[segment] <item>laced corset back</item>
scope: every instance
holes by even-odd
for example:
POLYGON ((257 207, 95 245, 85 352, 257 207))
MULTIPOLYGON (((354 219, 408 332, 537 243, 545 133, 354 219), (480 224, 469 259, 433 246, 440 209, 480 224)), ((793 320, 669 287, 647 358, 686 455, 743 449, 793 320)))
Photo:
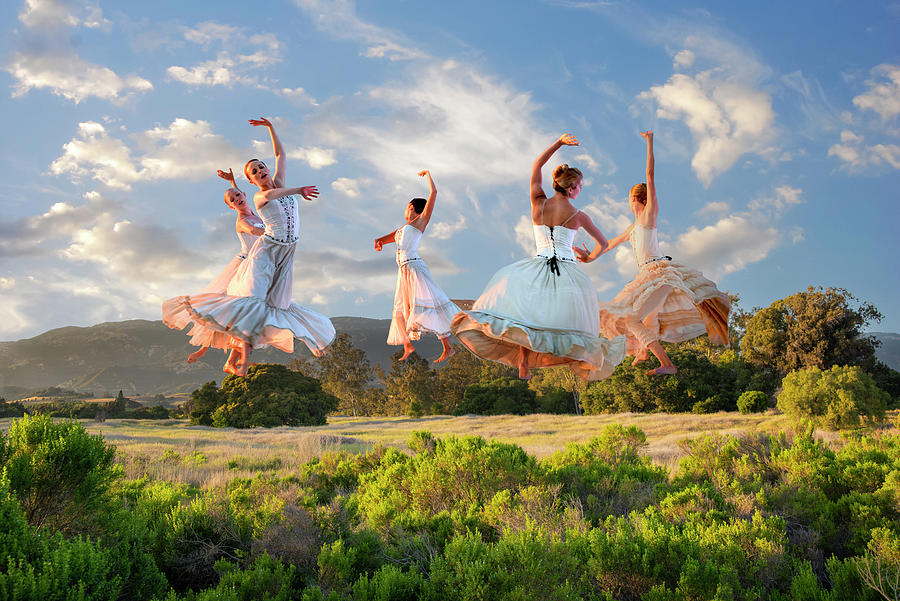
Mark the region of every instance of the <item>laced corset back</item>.
POLYGON ((281 198, 271 200, 257 208, 259 214, 265 224, 265 236, 277 244, 292 244, 298 240, 298 228, 299 224, 298 207, 294 197, 289 195, 281 198))
POLYGON ((398 229, 395 235, 395 241, 397 246, 396 257, 398 266, 402 265, 410 261, 420 259, 417 251, 423 233, 419 229, 409 224, 407 224, 398 229))
POLYGON ((629 237, 637 263, 640 266, 662 257, 659 247, 656 227, 648 228, 639 224, 635 223, 629 237))
MULTIPOLYGON (((548 226, 544 224, 533 224, 533 230, 537 249, 536 256, 548 259, 551 270, 559 276, 558 261, 575 263, 576 259, 572 249, 572 245, 577 229, 570 229, 564 225, 581 211, 577 210, 558 226, 548 226)), ((541 212, 541 221, 544 222, 543 215, 545 200, 541 212)))
MULTIPOLYGON (((250 249, 258 237, 249 232, 242 232, 236 232, 241 244, 241 249, 240 256, 245 259, 250 249)), ((254 215, 246 219, 247 222, 254 227, 263 227, 263 221, 254 215)))

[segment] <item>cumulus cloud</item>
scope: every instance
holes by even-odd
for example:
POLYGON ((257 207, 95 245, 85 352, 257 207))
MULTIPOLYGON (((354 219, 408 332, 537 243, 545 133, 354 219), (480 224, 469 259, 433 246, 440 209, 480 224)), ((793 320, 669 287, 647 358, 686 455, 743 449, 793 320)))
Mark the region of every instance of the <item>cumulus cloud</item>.
POLYGON ((772 210, 777 214, 784 210, 786 207, 804 202, 801 196, 803 192, 802 189, 794 188, 789 185, 783 185, 778 187, 774 190, 774 194, 754 199, 748 205, 751 210, 772 210))
POLYGON ((248 153, 238 149, 220 135, 213 133, 208 122, 178 118, 165 128, 159 126, 132 136, 132 144, 110 136, 102 124, 95 122, 79 123, 77 136, 63 146, 63 154, 51 163, 50 172, 56 175, 67 175, 75 181, 89 177, 112 188, 129 189, 135 182, 183 178, 194 182, 207 178, 219 168, 230 165, 241 165, 248 153), (182 165, 191 165, 190 169, 184 170, 182 165))
POLYGON ((303 105, 308 104, 314 106, 318 106, 318 102, 302 87, 293 88, 285 87, 274 89, 274 92, 279 95, 283 96, 295 103, 303 105))
POLYGON ((866 81, 867 91, 853 98, 853 104, 863 110, 871 110, 879 114, 884 121, 900 115, 900 65, 882 64, 872 69, 872 79, 866 81))
POLYGON ((736 214, 721 218, 716 223, 702 228, 692 227, 679 236, 673 245, 671 253, 677 261, 702 271, 706 277, 715 280, 729 273, 740 271, 749 264, 762 260, 779 244, 779 231, 768 223, 749 214, 736 214))
POLYGON ((304 148, 302 147, 294 147, 286 150, 287 158, 302 160, 308 164, 310 168, 317 170, 337 163, 334 150, 317 147, 304 148))
POLYGON ((370 58, 386 58, 391 61, 408 60, 428 57, 424 52, 414 47, 400 35, 389 30, 361 20, 356 13, 355 3, 351 0, 295 0, 296 4, 312 17, 318 28, 340 38, 358 41, 364 46, 361 55, 370 58))
POLYGON ((356 198, 360 197, 359 182, 353 178, 340 177, 331 184, 332 189, 339 193, 352 198, 356 198))
POLYGON ((111 24, 109 20, 105 19, 99 6, 96 2, 77 2, 73 0, 25 0, 19 15, 19 19, 27 28, 53 28, 82 26, 89 28, 106 28, 111 24))
POLYGON ((864 144, 864 137, 848 129, 841 132, 841 142, 833 145, 829 148, 828 157, 835 156, 843 163, 842 168, 852 172, 859 172, 870 166, 881 166, 885 165, 900 170, 900 146, 893 144, 882 144, 868 145, 864 144))
POLYGON ((701 214, 718 214, 727 212, 730 208, 729 204, 725 202, 717 201, 713 201, 708 203, 698 211, 701 214))
POLYGON ((460 214, 455 222, 438 222, 430 224, 429 231, 429 236, 432 238, 442 240, 450 239, 453 235, 467 228, 466 215, 460 214))

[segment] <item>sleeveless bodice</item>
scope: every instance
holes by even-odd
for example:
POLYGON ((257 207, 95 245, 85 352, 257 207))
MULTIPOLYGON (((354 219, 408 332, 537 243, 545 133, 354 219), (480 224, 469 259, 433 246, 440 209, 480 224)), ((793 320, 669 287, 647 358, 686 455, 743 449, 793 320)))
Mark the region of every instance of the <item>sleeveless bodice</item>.
POLYGON ((258 208, 259 214, 265 224, 265 236, 278 244, 291 244, 296 242, 298 238, 298 232, 299 220, 297 204, 292 195, 271 200, 258 208))
POLYGON ((395 241, 397 245, 396 258, 398 266, 410 261, 420 259, 417 252, 420 241, 422 236, 422 232, 410 224, 407 224, 398 229, 395 235, 395 241))
POLYGON ((572 262, 576 261, 574 253, 572 249, 572 244, 576 231, 563 226, 558 226, 552 227, 544 225, 533 225, 534 236, 537 249, 536 257, 537 256, 549 259, 555 256, 559 260, 572 262))
POLYGON ((635 223, 630 234, 629 239, 632 246, 636 260, 639 266, 663 258, 659 248, 657 234, 657 228, 648 228, 636 223, 635 223))
MULTIPOLYGON (((236 232, 241 244, 241 249, 240 256, 246 258, 247 254, 258 237, 249 232, 236 232)), ((247 222, 254 227, 261 227, 264 225, 263 221, 258 218, 255 215, 247 219, 247 222)))

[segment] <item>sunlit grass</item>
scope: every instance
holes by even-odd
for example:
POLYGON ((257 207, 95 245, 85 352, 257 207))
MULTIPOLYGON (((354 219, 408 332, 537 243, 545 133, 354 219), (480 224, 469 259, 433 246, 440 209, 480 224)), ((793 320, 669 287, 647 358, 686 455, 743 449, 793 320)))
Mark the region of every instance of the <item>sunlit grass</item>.
MULTIPOLYGON (((330 417, 326 426, 243 430, 194 426, 183 420, 108 420, 102 423, 82 420, 88 431, 99 434, 116 447, 118 459, 130 479, 143 476, 204 487, 219 486, 236 477, 250 477, 261 472, 282 476, 294 473, 307 461, 329 451, 362 452, 381 444, 403 450, 413 431, 428 430, 437 437, 473 435, 517 445, 541 459, 566 446, 566 442, 586 442, 609 424, 635 425, 645 432, 648 443, 647 454, 653 461, 672 469, 683 454, 678 441, 705 433, 731 434, 793 432, 787 416, 772 413, 745 415, 733 411, 706 415, 629 413, 586 416, 563 415, 489 416, 428 416, 416 419, 405 417, 330 417)), ((840 444, 840 434, 817 431, 816 436, 832 444, 840 444)), ((7 431, 10 420, 0 418, 0 431, 7 431)), ((890 424, 896 419, 897 411, 889 412, 890 424)))

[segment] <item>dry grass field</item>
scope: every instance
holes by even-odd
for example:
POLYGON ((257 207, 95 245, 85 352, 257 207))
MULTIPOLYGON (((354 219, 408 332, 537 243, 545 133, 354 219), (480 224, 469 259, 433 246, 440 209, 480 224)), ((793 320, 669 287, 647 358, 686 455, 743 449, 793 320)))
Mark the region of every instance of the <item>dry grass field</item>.
MULTIPOLYGON (((190 425, 184 420, 109 420, 103 423, 84 421, 85 426, 91 433, 99 433, 115 447, 128 477, 145 476, 204 487, 218 486, 235 477, 249 477, 260 472, 284 475, 294 472, 307 461, 329 451, 361 452, 382 444, 406 451, 406 442, 414 430, 428 430, 438 437, 473 435, 519 445, 537 457, 545 457, 573 442, 586 442, 608 424, 636 425, 646 433, 648 442, 647 454, 657 463, 673 468, 681 455, 678 441, 705 433, 733 434, 791 432, 789 421, 781 414, 746 415, 722 412, 708 415, 678 414, 618 414, 583 416, 565 415, 489 416, 429 416, 416 419, 399 416, 372 418, 330 417, 326 426, 240 430, 190 425)), ((818 431, 817 436, 831 443, 840 444, 840 434, 818 431)), ((0 431, 7 431, 10 419, 1 419, 0 431)))

